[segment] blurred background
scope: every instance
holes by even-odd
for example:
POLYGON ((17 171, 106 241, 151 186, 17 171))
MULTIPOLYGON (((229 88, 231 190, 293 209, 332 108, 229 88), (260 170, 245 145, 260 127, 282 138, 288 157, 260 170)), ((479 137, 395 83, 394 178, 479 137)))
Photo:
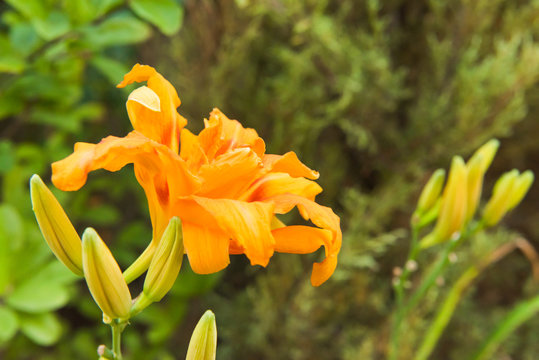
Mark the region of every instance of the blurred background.
MULTIPOLYGON (((313 289, 309 281, 312 264, 320 255, 276 254, 267 268, 251 267, 244 256, 233 256, 229 268, 212 276, 194 275, 185 260, 180 277, 170 294, 135 318, 123 336, 127 359, 183 359, 190 335, 199 317, 209 308, 215 311, 219 335, 217 359, 385 359, 394 299, 391 284, 393 268, 403 264, 409 245, 409 220, 423 185, 437 167, 447 168, 453 155, 467 156, 493 136, 501 140, 501 147, 486 177, 484 202, 500 174, 513 168, 539 173, 539 42, 539 2, 532 0, 387 0, 260 0, 153 0, 4 0, 0 8, 0 359, 96 359, 95 346, 109 341, 109 328, 101 324, 101 314, 83 283, 66 272, 49 251, 38 230, 29 199, 28 180, 36 172, 50 185, 50 164, 70 154, 76 141, 95 143, 107 135, 123 136, 131 130, 124 104, 131 89, 114 88, 135 62, 155 66, 176 88, 183 103, 178 111, 189 120, 188 128, 197 132, 214 106, 264 137, 269 153, 297 152, 301 160, 321 173, 319 182, 324 189, 317 202, 333 207, 341 217, 344 238, 337 271, 325 285, 313 289)), ((125 270, 147 243, 152 235, 145 198, 130 166, 117 173, 94 172, 82 190, 72 193, 55 192, 80 234, 86 226, 96 227, 125 270)), ((496 322, 519 301, 537 295, 528 260, 516 251, 485 271, 464 295, 432 359, 462 359, 474 352, 496 322)), ((466 243, 457 254, 457 262, 407 321, 400 351, 402 359, 408 359, 427 329, 431 315, 458 275, 486 251, 520 235, 539 249, 539 186, 534 186, 522 204, 503 220, 503 225, 466 243)), ((539 316, 535 316, 514 332, 492 356, 496 359, 536 359, 539 352, 539 316)), ((419 256, 419 269, 432 261, 438 250, 433 247, 419 256)))

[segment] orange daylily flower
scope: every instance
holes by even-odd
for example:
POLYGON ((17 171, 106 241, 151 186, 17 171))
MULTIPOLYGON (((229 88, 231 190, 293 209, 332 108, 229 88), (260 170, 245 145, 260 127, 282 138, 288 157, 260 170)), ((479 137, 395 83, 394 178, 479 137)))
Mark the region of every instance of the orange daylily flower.
POLYGON ((265 154, 265 143, 253 129, 246 129, 238 121, 229 119, 219 109, 214 109, 205 123, 205 127, 197 136, 184 128, 188 121, 176 112, 181 102, 171 84, 152 67, 136 64, 117 87, 123 87, 131 83, 147 81, 147 85, 132 91, 127 102, 127 109, 134 131, 122 138, 111 136, 104 138, 99 144, 77 143, 73 154, 53 164, 53 183, 62 191, 76 190, 83 186, 90 171, 103 168, 109 171, 116 171, 129 163, 133 163, 136 176, 147 196, 153 229, 153 238, 148 248, 139 259, 147 267, 154 249, 171 217, 178 216, 182 221, 184 246, 193 271, 203 274, 216 272, 229 265, 229 254, 245 254, 253 265, 266 266, 274 251, 301 254, 312 253, 324 245, 326 258, 320 263, 314 263, 311 281, 316 287, 326 281, 334 272, 342 239, 339 217, 329 208, 315 203, 315 196, 323 190, 314 180, 320 175, 300 162, 293 151, 282 155, 265 154), (286 227, 274 215, 290 212, 296 206, 301 215, 316 226, 291 225, 286 227))

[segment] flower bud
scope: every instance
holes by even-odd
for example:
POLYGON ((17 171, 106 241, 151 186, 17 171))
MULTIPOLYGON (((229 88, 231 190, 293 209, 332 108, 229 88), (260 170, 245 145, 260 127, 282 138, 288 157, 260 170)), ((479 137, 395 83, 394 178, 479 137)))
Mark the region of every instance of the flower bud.
POLYGON ((172 217, 162 236, 151 262, 145 279, 143 292, 151 301, 156 302, 161 300, 172 287, 177 277, 181 267, 184 251, 181 230, 181 220, 177 217, 172 217))
POLYGON ((436 225, 432 233, 426 236, 421 242, 421 247, 428 247, 450 239, 454 233, 460 231, 464 223, 467 210, 467 170, 462 157, 457 156, 453 158, 447 184, 444 190, 440 212, 436 225))
POLYGON ((472 219, 477 209, 481 195, 483 183, 484 173, 483 169, 484 167, 483 156, 480 154, 476 154, 470 159, 466 165, 468 173, 467 205, 466 222, 472 219))
POLYGON ((486 143, 479 148, 472 156, 467 164, 474 162, 476 157, 481 157, 481 172, 484 174, 492 162, 495 155, 498 149, 500 144, 497 139, 491 139, 486 143))
POLYGON ((119 318, 124 319, 128 318, 132 300, 127 284, 123 278, 121 270, 109 249, 93 228, 88 228, 83 232, 82 243, 82 247, 83 269, 88 287, 95 301, 101 309, 106 317, 113 319, 119 318))
POLYGON ((528 170, 519 176, 515 183, 511 193, 509 205, 507 211, 511 210, 519 204, 526 194, 531 186, 534 180, 534 175, 532 171, 528 170))
POLYGON ((216 356, 217 334, 215 316, 211 310, 207 310, 201 318, 195 328, 190 341, 187 353, 186 360, 215 360, 216 356))
POLYGON ((427 183, 423 189, 418 202, 417 209, 418 214, 422 214, 428 211, 433 207, 440 196, 443 186, 445 179, 445 169, 437 169, 432 175, 427 183))
POLYGON ((83 276, 82 253, 81 240, 69 219, 60 204, 38 175, 33 175, 30 181, 30 188, 32 207, 41 231, 48 245, 57 258, 76 275, 83 276))
POLYGON ((499 221, 509 209, 511 202, 514 187, 519 177, 519 171, 515 169, 504 174, 499 178, 494 187, 492 196, 485 207, 483 214, 483 221, 486 226, 492 226, 498 223, 499 221))

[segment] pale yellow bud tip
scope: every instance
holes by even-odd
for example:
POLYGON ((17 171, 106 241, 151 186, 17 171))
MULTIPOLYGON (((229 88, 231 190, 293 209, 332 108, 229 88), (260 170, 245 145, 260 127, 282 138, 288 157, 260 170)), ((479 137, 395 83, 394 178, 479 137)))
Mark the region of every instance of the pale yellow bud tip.
POLYGON ((55 197, 38 175, 34 174, 30 180, 30 188, 32 207, 41 231, 49 247, 58 259, 75 274, 81 276, 83 275, 82 264, 82 255, 81 240, 65 212, 55 197))
POLYGON ((522 200, 528 191, 532 184, 534 180, 534 175, 532 171, 528 170, 519 176, 514 185, 511 193, 508 211, 511 210, 519 204, 522 200))
POLYGON ((210 310, 207 310, 201 318, 195 328, 190 341, 188 350, 186 360, 215 360, 216 356, 217 336, 217 331, 214 313, 210 310))
POLYGON ((495 155, 501 143, 496 139, 491 139, 486 143, 479 148, 474 154, 470 160, 471 163, 475 157, 480 156, 482 157, 481 164, 482 171, 484 174, 492 162, 495 155))
POLYGON ((423 214, 432 208, 436 203, 441 193, 445 179, 445 169, 439 169, 434 172, 425 186, 421 194, 418 202, 417 211, 419 214, 423 214))
POLYGON ((181 267, 184 253, 184 247, 183 247, 181 222, 178 217, 172 217, 162 236, 151 262, 145 280, 143 290, 148 299, 155 302, 161 300, 172 287, 177 277, 181 267))
POLYGON ((101 309, 106 317, 113 319, 119 318, 124 319, 128 318, 132 301, 130 293, 119 266, 107 246, 101 239, 95 230, 91 228, 87 228, 83 233, 82 242, 83 272, 89 289, 95 301, 101 309))

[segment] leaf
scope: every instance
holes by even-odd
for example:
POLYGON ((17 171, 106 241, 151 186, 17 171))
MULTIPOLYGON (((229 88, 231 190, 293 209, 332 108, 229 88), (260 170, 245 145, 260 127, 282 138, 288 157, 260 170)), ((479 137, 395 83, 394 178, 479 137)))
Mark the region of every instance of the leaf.
POLYGON ((12 143, 7 140, 0 140, 0 174, 6 173, 12 169, 15 163, 15 156, 12 143))
POLYGON ((35 30, 31 24, 25 22, 19 23, 11 27, 9 35, 11 45, 15 50, 24 55, 28 55, 34 51, 39 45, 41 41, 38 36, 35 30))
POLYGON ((37 32, 39 36, 48 41, 53 40, 63 35, 69 31, 70 27, 69 18, 63 13, 59 11, 52 11, 42 18, 32 18, 32 23, 37 32))
POLYGON ((116 45, 121 45, 137 43, 144 41, 151 35, 151 30, 147 25, 128 13, 124 12, 110 17, 98 25, 85 28, 83 32, 86 40, 88 43, 96 47, 101 48, 116 45))
POLYGON ((174 0, 131 0, 129 4, 134 13, 158 27, 161 32, 167 35, 172 35, 179 31, 183 18, 183 8, 174 0))
POLYGON ((96 56, 91 59, 91 64, 103 74, 111 83, 115 85, 119 83, 122 79, 124 74, 125 74, 130 70, 127 66, 120 62, 114 59, 108 57, 102 56, 96 56))
POLYGON ((66 285, 78 279, 74 275, 61 264, 58 261, 54 260, 38 270, 32 273, 33 276, 27 279, 14 290, 6 299, 6 303, 18 310, 31 313, 38 313, 57 309, 67 303, 69 299, 69 293, 66 285))
POLYGON ((20 314, 20 326, 23 333, 29 338, 37 344, 45 346, 53 344, 60 338, 61 332, 61 325, 56 316, 50 313, 44 313, 42 314, 20 314))
POLYGON ((17 331, 19 326, 17 317, 15 313, 10 309, 4 306, 0 305, 0 344, 4 343, 8 341, 15 335, 17 331))
POLYGON ((6 204, 0 204, 0 237, 7 239, 9 239, 9 248, 1 250, 4 251, 11 252, 8 250, 14 249, 22 245, 24 237, 24 231, 23 222, 20 215, 14 207, 10 205, 6 204))
POLYGON ((40 0, 26 0, 22 1, 18 0, 6 0, 7 3, 26 17, 30 19, 35 18, 44 17, 46 13, 46 9, 43 7, 44 3, 40 0))

